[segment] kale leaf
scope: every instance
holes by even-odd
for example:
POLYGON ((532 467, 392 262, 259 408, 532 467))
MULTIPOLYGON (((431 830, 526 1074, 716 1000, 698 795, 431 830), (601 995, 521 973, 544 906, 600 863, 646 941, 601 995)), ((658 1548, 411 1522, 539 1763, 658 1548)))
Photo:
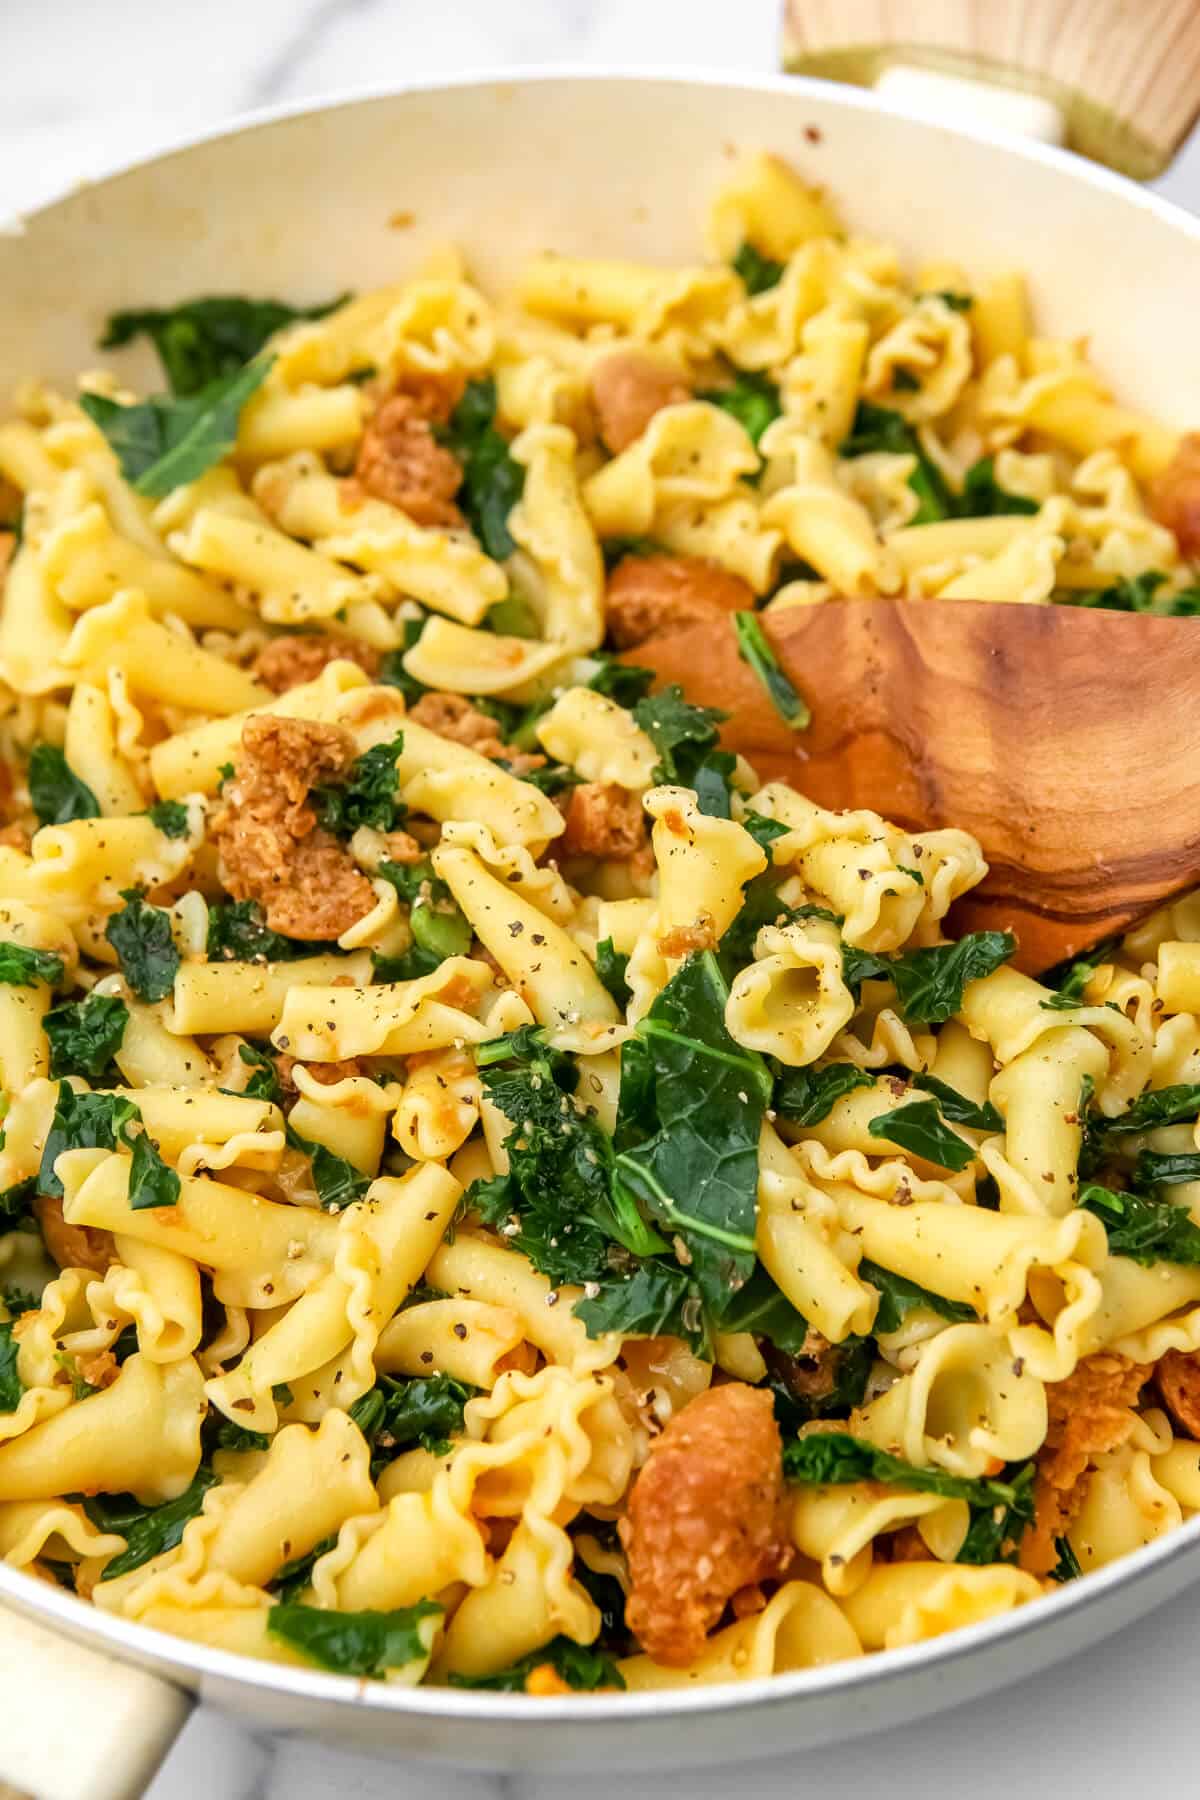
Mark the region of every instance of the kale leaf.
POLYGON ((496 389, 493 376, 469 382, 448 426, 437 431, 440 440, 457 456, 463 467, 463 487, 459 498, 462 509, 487 554, 498 561, 510 556, 516 547, 507 523, 512 509, 522 496, 526 471, 512 456, 508 442, 495 427, 496 389))
POLYGON ((404 745, 401 733, 390 742, 372 746, 353 762, 342 784, 316 787, 310 797, 320 825, 335 834, 348 836, 363 825, 384 833, 399 829, 408 810, 397 798, 396 761, 404 745))
POLYGON ((548 1667, 574 1691, 592 1691, 602 1688, 624 1689, 626 1684, 615 1661, 593 1646, 586 1646, 560 1635, 504 1670, 488 1676, 467 1676, 451 1672, 448 1678, 450 1686, 502 1692, 526 1692, 529 1676, 536 1670, 548 1667))
POLYGON ((346 1612, 289 1602, 274 1603, 268 1614, 268 1631, 318 1665, 337 1672, 381 1680, 390 1672, 429 1658, 429 1632, 422 1628, 425 1620, 442 1617, 443 1608, 433 1601, 423 1600, 399 1610, 346 1612))
POLYGON ((188 1522, 200 1512, 206 1491, 217 1479, 211 1470, 201 1465, 187 1489, 177 1498, 155 1507, 145 1507, 131 1494, 85 1496, 82 1503, 85 1513, 97 1530, 118 1534, 126 1539, 126 1549, 107 1562, 100 1577, 101 1581, 113 1580, 142 1566, 156 1556, 178 1545, 188 1522))
POLYGON ((63 1003, 45 1014, 43 1023, 50 1049, 50 1077, 57 1079, 70 1074, 94 1080, 105 1074, 121 1045, 129 1015, 125 1002, 116 996, 105 996, 92 992, 81 1001, 63 1003))
POLYGON ((1016 941, 1010 932, 986 931, 967 935, 953 944, 915 950, 888 960, 886 972, 894 982, 905 1018, 912 1024, 941 1024, 961 1010, 965 984, 993 973, 1014 953, 1016 941))
POLYGON ((697 391, 696 398, 714 405, 728 413, 740 423, 756 448, 765 430, 782 412, 778 385, 760 371, 737 371, 735 379, 729 385, 697 391))
POLYGON ((966 473, 961 494, 953 494, 937 464, 926 454, 916 430, 899 412, 864 401, 859 404, 850 434, 839 447, 840 456, 852 458, 878 451, 912 456, 917 464, 907 483, 920 502, 910 524, 917 525, 957 517, 978 517, 1005 514, 1035 514, 1039 504, 1027 497, 1009 493, 996 484, 993 458, 981 458, 966 473))
POLYGON ((266 357, 211 382, 194 394, 179 398, 157 394, 135 404, 122 404, 100 394, 83 393, 79 404, 105 436, 118 459, 122 473, 140 495, 160 499, 182 485, 194 481, 234 449, 241 410, 266 377, 272 362, 266 357))
POLYGON ((32 805, 41 825, 57 825, 100 816, 100 805, 93 791, 72 772, 61 748, 41 742, 31 750, 28 768, 28 785, 32 805))
MULTIPOLYGON (((651 1114, 656 1130, 618 1151, 614 1173, 614 1194, 642 1206, 684 1244, 692 1274, 708 1308, 719 1317, 730 1293, 743 1285, 754 1269, 754 1237, 757 1212, 758 1144, 762 1118, 771 1096, 772 1080, 763 1058, 740 1047, 728 1034, 723 1017, 729 991, 713 954, 705 953, 688 957, 635 1028, 640 1051, 632 1062, 639 1113, 646 1122, 651 1114)), ((624 1103, 626 1045, 623 1049, 622 1110, 624 1103)))
POLYGON ((477 1390, 443 1373, 397 1380, 385 1375, 350 1408, 350 1416, 374 1450, 385 1450, 384 1462, 415 1443, 436 1456, 446 1455, 452 1437, 463 1429, 464 1407, 477 1390))
POLYGON ((974 463, 964 477, 963 490, 954 511, 962 517, 986 517, 1006 515, 1035 515, 1039 509, 1039 502, 1027 496, 1014 494, 1000 487, 995 479, 994 458, 988 455, 974 463))
POLYGON ((59 1082, 57 1103, 43 1150, 37 1181, 37 1193, 62 1199, 65 1190, 54 1172, 54 1162, 68 1149, 89 1148, 117 1149, 118 1142, 132 1149, 131 1124, 140 1121, 140 1114, 132 1101, 116 1094, 76 1092, 66 1080, 59 1082))
POLYGON ((753 296, 768 290, 778 284, 784 272, 785 265, 762 254, 747 239, 741 245, 732 259, 732 267, 742 280, 748 295, 753 296))
POLYGON ((1113 1118, 1100 1119, 1096 1123, 1106 1136, 1145 1132, 1163 1126, 1194 1120, 1200 1113, 1200 1084, 1181 1083, 1142 1093, 1125 1112, 1113 1118))
POLYGON ((635 664, 628 664, 603 651, 594 651, 589 660, 599 665, 589 677, 586 686, 613 700, 625 709, 630 709, 649 692, 654 680, 654 671, 635 664))
POLYGON ((321 320, 351 297, 345 293, 329 303, 299 310, 277 300, 256 300, 234 295, 206 296, 165 309, 152 308, 120 311, 110 316, 98 348, 121 348, 143 334, 151 338, 173 395, 194 396, 215 380, 233 375, 258 354, 268 339, 283 327, 298 320, 321 320))
POLYGON ((56 954, 5 941, 0 943, 0 984, 32 988, 41 982, 52 987, 61 981, 64 973, 64 963, 62 957, 56 954))
POLYGON ((627 1006, 632 995, 626 978, 629 956, 616 951, 611 937, 597 942, 595 967, 598 978, 623 1012, 627 1006))
POLYGON ((175 800, 163 800, 150 808, 147 815, 154 826, 168 838, 179 839, 186 836, 189 828, 188 809, 183 802, 175 800))
POLYGON ((875 1117, 868 1123, 868 1133, 873 1137, 898 1144, 908 1152, 956 1173, 966 1168, 976 1156, 975 1147, 942 1121, 936 1100, 908 1101, 892 1111, 875 1117))
POLYGON ((1090 1182, 1080 1190, 1079 1204, 1100 1218, 1105 1227, 1110 1254, 1123 1256, 1145 1266, 1166 1262, 1187 1265, 1200 1265, 1200 1228, 1191 1220, 1187 1208, 1170 1202, 1113 1190, 1090 1182))
POLYGON ((822 1067, 788 1068, 782 1071, 776 1084, 773 1107, 781 1117, 800 1127, 814 1126, 827 1116, 836 1102, 846 1094, 855 1090, 874 1088, 874 1074, 851 1063, 833 1063, 822 1067))
POLYGON ((111 915, 106 925, 105 936, 117 955, 130 988, 143 1002, 157 1002, 172 992, 176 973, 182 960, 172 935, 170 915, 164 910, 146 904, 139 889, 121 890, 126 907, 111 915))
POLYGON ((336 943, 302 941, 285 936, 270 929, 265 923, 261 909, 251 900, 209 904, 206 952, 208 960, 271 962, 288 961, 319 954, 337 952, 336 943))
POLYGON ((657 694, 639 700, 632 709, 635 722, 652 739, 660 759, 651 777, 655 783, 675 783, 687 787, 694 786, 696 772, 717 742, 719 725, 730 715, 717 709, 695 706, 685 699, 681 687, 673 683, 657 694))
POLYGON ((143 1129, 132 1141, 132 1165, 129 1178, 128 1203, 132 1210, 142 1210, 176 1205, 181 1192, 180 1176, 166 1164, 152 1139, 143 1129))
POLYGON ((928 1309, 949 1320, 959 1322, 977 1320, 977 1314, 971 1306, 953 1301, 931 1292, 900 1275, 864 1258, 859 1264, 858 1276, 879 1291, 880 1301, 872 1331, 875 1335, 892 1333, 898 1330, 910 1311, 918 1307, 928 1309))
POLYGON ((1133 1183, 1138 1190, 1164 1185, 1176 1185, 1200 1179, 1200 1152, 1173 1152, 1163 1153, 1143 1149, 1138 1155, 1134 1168, 1133 1183))
POLYGON ((348 1160, 320 1144, 303 1137, 289 1124, 286 1129, 286 1138, 289 1146, 310 1158, 313 1182, 323 1211, 338 1211, 363 1197, 370 1185, 370 1178, 348 1160))
POLYGON ((975 1103, 948 1084, 924 1071, 911 1076, 911 1086, 934 1095, 943 1119, 973 1129, 994 1132, 1003 1131, 1003 1119, 991 1102, 975 1103))
POLYGON ((776 710, 791 730, 805 729, 811 722, 811 709, 780 666, 776 654, 768 641, 759 615, 752 611, 739 611, 732 614, 740 659, 747 663, 762 683, 776 710))
POLYGON ((12 1322, 0 1323, 0 1413, 10 1414, 16 1411, 25 1390, 17 1369, 18 1345, 13 1333, 12 1322))

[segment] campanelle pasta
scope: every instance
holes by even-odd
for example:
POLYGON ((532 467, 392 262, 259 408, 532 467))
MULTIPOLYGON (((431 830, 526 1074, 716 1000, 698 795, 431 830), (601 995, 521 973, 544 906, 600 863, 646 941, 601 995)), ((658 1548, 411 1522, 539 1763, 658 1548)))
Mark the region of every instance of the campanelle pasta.
MULTIPOLYGON (((1200 1512, 1200 899, 1185 895, 1088 957, 1036 979, 1015 971, 1005 932, 948 937, 950 908, 987 873, 978 844, 956 829, 913 834, 869 810, 834 814, 719 749, 721 717, 652 687, 637 644, 682 622, 754 635, 756 612, 877 594, 1197 611, 1200 589, 1154 498, 1176 439, 1111 398, 1080 346, 1037 339, 1021 276, 906 271, 891 246, 844 234, 830 204, 774 157, 749 156, 713 204, 706 262, 682 269, 539 255, 509 295, 483 296, 451 252, 392 286, 308 313, 217 298, 146 316, 171 390, 149 405, 97 372, 69 399, 29 383, 0 440, 0 1008, 0 1556, 114 1615, 226 1650, 363 1677, 549 1693, 738 1681, 859 1658, 1001 1615, 1156 1539, 1200 1512)), ((755 666, 784 715, 794 695, 766 647, 755 666)))

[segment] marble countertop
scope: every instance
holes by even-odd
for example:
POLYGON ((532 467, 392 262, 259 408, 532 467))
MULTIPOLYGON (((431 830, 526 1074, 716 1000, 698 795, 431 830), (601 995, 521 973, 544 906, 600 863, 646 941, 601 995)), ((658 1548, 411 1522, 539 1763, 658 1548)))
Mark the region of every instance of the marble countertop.
MULTIPOLYGON (((779 0, 440 0, 206 0, 196 7, 164 0, 0 0, 4 88, 0 119, 0 217, 188 134, 254 108, 430 75, 534 63, 712 66, 731 73, 775 67, 779 0)), ((335 1793, 348 1800, 612 1800, 718 1800, 735 1784, 760 1799, 885 1791, 889 1800, 924 1800, 932 1787, 963 1784, 977 1800, 1041 1792, 1049 1777, 1063 1797, 1195 1787, 1189 1719, 1200 1671, 1193 1596, 1185 1595, 1150 1619, 1060 1670, 925 1723, 781 1761, 671 1775, 590 1774, 548 1777, 470 1774, 357 1758, 298 1739, 262 1740, 206 1708, 196 1712, 151 1787, 146 1800, 313 1800, 335 1793)), ((1159 186, 1200 212, 1200 135, 1159 186)))

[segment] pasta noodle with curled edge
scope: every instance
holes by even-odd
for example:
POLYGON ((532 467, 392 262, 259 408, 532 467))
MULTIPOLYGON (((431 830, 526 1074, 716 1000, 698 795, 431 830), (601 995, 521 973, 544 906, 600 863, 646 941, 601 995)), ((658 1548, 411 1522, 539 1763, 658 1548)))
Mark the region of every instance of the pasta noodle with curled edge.
POLYGON ((1040 1596, 1041 1584, 1032 1576, 1008 1564, 948 1568, 939 1563, 877 1564, 864 1584, 839 1602, 844 1614, 866 1649, 893 1649, 920 1642, 958 1628, 1004 1614, 1040 1596))
POLYGON ((763 927, 755 943, 755 961, 734 977, 725 1010, 726 1029, 738 1044, 793 1066, 809 1065, 827 1051, 836 1034, 852 1020, 856 1005, 842 978, 842 958, 837 927, 820 920, 781 928, 763 927))
POLYGON ((618 1665, 627 1688, 634 1691, 746 1680, 849 1660, 861 1656, 864 1648, 855 1629, 835 1600, 812 1582, 795 1579, 782 1585, 763 1610, 713 1633, 697 1662, 679 1669, 661 1665, 644 1655, 623 1658, 618 1665))

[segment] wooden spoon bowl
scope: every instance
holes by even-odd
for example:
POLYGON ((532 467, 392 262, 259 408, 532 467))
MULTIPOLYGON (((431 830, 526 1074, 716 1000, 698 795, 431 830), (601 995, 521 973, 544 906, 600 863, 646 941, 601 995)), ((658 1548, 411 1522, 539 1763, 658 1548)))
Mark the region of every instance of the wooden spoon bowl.
POLYGON ((654 670, 659 685, 678 681, 690 700, 729 712, 721 742, 746 756, 763 780, 783 779, 828 808, 870 807, 912 831, 958 825, 978 838, 990 867, 985 881, 953 909, 951 930, 1011 929, 1018 938, 1017 966, 1040 971, 1114 933, 1200 878, 1200 630, 1193 620, 1064 607, 981 603, 844 600, 762 614, 762 623, 781 666, 812 707, 812 725, 799 733, 788 728, 755 675, 739 658, 731 620, 652 637, 626 658, 654 670))

